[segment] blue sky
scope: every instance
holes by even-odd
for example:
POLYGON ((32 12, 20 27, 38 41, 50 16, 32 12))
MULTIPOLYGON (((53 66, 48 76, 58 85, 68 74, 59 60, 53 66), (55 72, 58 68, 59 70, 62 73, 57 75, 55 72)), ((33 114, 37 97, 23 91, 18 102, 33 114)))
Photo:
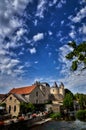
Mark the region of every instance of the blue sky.
POLYGON ((79 92, 86 93, 86 71, 85 71, 81 73, 79 69, 75 72, 70 72, 71 61, 68 61, 65 57, 66 54, 72 50, 72 48, 67 47, 67 43, 73 41, 71 40, 75 40, 79 45, 81 41, 86 41, 86 4, 85 0, 76 0, 78 1, 72 0, 17 0, 2 0, 4 1, 0 1, 0 93, 4 93, 8 92, 11 88, 16 87, 20 87, 30 85, 37 81, 43 82, 47 82, 52 86, 53 82, 56 81, 58 85, 62 82, 63 82, 66 88, 70 89, 73 93, 79 92))

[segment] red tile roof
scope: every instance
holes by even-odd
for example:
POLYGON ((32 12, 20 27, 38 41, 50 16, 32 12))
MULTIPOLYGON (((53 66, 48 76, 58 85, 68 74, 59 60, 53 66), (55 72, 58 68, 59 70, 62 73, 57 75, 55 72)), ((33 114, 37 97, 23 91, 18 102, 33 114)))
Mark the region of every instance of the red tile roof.
POLYGON ((30 94, 36 87, 36 85, 32 85, 32 86, 23 87, 19 88, 14 88, 8 93, 19 94, 30 94))

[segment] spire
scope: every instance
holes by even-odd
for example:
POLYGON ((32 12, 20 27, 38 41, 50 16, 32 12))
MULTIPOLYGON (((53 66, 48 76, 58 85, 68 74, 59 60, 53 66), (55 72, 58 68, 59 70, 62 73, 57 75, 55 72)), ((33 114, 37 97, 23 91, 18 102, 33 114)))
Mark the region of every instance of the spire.
POLYGON ((55 81, 53 86, 55 87, 58 87, 57 83, 55 81))
POLYGON ((64 87, 64 85, 61 81, 60 87, 64 87))

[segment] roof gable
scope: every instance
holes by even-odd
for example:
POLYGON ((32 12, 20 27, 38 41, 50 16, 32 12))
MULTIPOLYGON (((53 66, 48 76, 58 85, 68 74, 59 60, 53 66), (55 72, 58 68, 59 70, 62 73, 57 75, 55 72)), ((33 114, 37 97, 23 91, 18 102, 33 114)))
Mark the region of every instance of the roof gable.
POLYGON ((32 86, 23 87, 19 88, 14 88, 8 93, 17 94, 30 94, 36 87, 36 85, 32 85, 32 86))

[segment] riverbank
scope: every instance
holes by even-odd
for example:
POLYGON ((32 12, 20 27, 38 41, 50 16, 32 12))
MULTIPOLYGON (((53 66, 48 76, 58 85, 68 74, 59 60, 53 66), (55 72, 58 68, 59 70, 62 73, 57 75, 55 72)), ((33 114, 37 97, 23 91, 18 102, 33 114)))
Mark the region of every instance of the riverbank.
POLYGON ((0 130, 20 130, 21 129, 22 130, 24 126, 24 129, 26 126, 26 129, 25 130, 29 128, 34 126, 43 124, 53 119, 49 118, 37 117, 35 118, 30 118, 32 119, 28 118, 24 118, 16 119, 12 119, 4 121, 5 122, 0 125, 0 130))

